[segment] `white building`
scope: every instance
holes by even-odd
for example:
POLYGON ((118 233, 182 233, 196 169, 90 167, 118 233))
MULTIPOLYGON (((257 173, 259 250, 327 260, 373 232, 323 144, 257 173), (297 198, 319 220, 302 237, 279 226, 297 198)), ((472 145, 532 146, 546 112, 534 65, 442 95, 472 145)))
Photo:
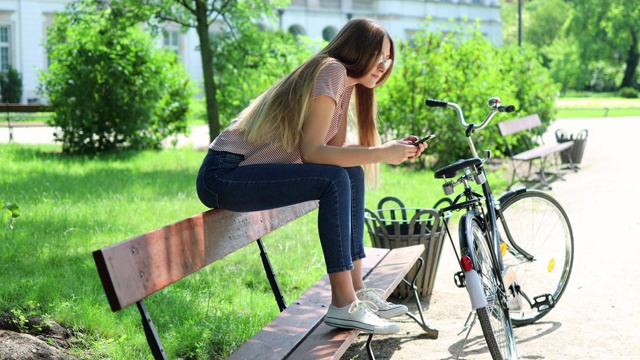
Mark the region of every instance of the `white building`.
MULTIPOLYGON (((473 21, 479 18, 481 30, 493 43, 499 46, 502 42, 499 0, 291 0, 291 4, 283 9, 278 9, 278 18, 274 26, 314 38, 329 40, 352 17, 366 17, 374 19, 385 27, 396 41, 406 40, 421 28, 427 16, 431 18, 429 29, 451 28, 452 24, 460 24, 466 19, 473 21)), ((52 24, 55 12, 63 10, 68 0, 0 0, 0 72, 11 66, 23 75, 23 102, 40 102, 37 92, 39 71, 47 68, 47 59, 43 45, 47 28, 52 24)), ((183 34, 177 26, 167 25, 163 39, 159 39, 160 43, 176 50, 194 80, 200 82, 202 77, 200 55, 197 49, 199 43, 194 28, 183 34)))

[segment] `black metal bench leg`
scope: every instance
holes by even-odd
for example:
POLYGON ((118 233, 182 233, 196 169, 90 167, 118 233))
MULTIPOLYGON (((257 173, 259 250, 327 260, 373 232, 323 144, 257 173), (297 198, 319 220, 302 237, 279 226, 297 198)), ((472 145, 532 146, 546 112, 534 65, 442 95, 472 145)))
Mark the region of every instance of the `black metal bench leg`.
POLYGON ((13 131, 13 127, 11 123, 10 114, 8 111, 6 117, 7 117, 7 121, 9 133, 9 141, 10 143, 14 141, 13 131))
POLYGON ((546 157, 542 158, 540 158, 541 167, 539 171, 540 171, 540 182, 551 191, 552 188, 551 184, 547 181, 546 174, 546 157))
POLYGON ((371 360, 375 360, 375 356, 373 350, 371 346, 372 338, 373 338, 373 334, 369 334, 368 337, 366 344, 366 347, 369 359, 371 360))
POLYGON ((516 162, 512 160, 512 165, 513 169, 511 177, 511 180, 507 188, 508 190, 515 184, 516 180, 517 171, 516 162))
POLYGON ((275 298, 281 312, 288 307, 285 299, 280 287, 279 283, 274 272, 267 253, 265 249, 264 245, 261 239, 258 239, 257 242, 260 249, 260 252, 265 272, 270 284, 275 298))
POLYGON ((420 256, 418 259, 419 262, 417 270, 414 277, 411 282, 404 279, 403 280, 406 284, 410 286, 413 291, 413 296, 415 297, 416 303, 420 319, 410 312, 406 314, 417 323, 421 326, 421 327, 427 334, 430 339, 437 339, 439 335, 439 330, 433 328, 428 325, 425 320, 423 311, 418 293, 416 284, 420 271, 424 264, 424 260, 420 256))
POLYGON ((142 300, 135 302, 138 308, 141 315, 142 320, 142 324, 144 329, 148 344, 152 352, 154 359, 159 360, 169 360, 162 345, 159 337, 146 306, 142 300))

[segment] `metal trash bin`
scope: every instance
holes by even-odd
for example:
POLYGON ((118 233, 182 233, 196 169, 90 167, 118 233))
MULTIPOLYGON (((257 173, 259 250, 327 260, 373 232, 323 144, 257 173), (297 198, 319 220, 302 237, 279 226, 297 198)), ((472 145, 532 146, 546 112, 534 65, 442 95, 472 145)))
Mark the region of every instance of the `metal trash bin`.
POLYGON ((560 129, 555 131, 556 142, 561 143, 569 141, 573 141, 573 146, 565 151, 561 152, 561 159, 563 164, 571 164, 576 165, 581 163, 586 145, 587 140, 588 136, 588 130, 584 129, 576 134, 572 134, 568 135, 564 130, 560 129))
MULTIPOLYGON (((444 222, 448 222, 451 213, 441 218, 436 208, 406 208, 399 199, 392 197, 386 197, 378 203, 378 210, 365 209, 365 223, 374 247, 390 249, 415 245, 424 244, 425 249, 422 255, 425 264, 420 270, 416 284, 419 296, 424 297, 432 294, 438 266, 442 251, 445 235, 444 222), (397 205, 389 209, 383 206, 388 202, 392 202, 397 205)), ((393 295, 400 298, 407 298, 413 292, 410 286, 402 282, 394 291, 393 295)), ((408 274, 409 279, 414 278, 418 267, 417 263, 408 274)))

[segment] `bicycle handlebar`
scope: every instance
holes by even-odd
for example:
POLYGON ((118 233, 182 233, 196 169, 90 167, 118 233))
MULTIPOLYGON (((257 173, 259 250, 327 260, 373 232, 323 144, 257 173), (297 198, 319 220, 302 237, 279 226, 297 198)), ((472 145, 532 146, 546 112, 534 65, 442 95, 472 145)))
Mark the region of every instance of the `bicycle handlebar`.
POLYGON ((488 104, 491 109, 491 111, 483 121, 483 122, 479 124, 469 124, 465 121, 464 116, 462 110, 458 104, 441 100, 429 99, 426 100, 425 104, 430 107, 437 107, 450 108, 455 109, 458 115, 460 121, 463 126, 468 129, 470 128, 473 130, 479 130, 485 128, 496 113, 501 112, 511 112, 515 111, 515 106, 511 105, 501 105, 500 99, 497 97, 493 97, 488 100, 488 104))

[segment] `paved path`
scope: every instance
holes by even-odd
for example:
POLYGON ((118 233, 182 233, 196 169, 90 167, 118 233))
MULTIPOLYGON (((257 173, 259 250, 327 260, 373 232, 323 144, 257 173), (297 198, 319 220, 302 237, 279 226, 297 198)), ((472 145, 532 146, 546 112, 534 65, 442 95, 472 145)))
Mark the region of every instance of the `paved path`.
MULTIPOLYGON (((557 308, 536 324, 516 329, 516 333, 521 359, 638 359, 640 314, 636 307, 640 302, 640 286, 638 280, 640 248, 640 210, 638 205, 636 185, 639 176, 637 156, 640 143, 637 134, 640 130, 640 117, 558 120, 549 133, 559 127, 572 134, 586 127, 590 131, 580 172, 566 174, 566 181, 554 181, 551 193, 566 209, 572 222, 575 239, 575 263, 568 287, 557 308)), ((464 337, 458 336, 469 310, 469 302, 465 291, 454 286, 451 278, 457 267, 450 245, 446 244, 432 297, 423 301, 429 324, 441 331, 438 340, 424 339, 421 329, 410 320, 402 318, 403 333, 387 337, 376 337, 374 347, 379 359, 408 360, 419 359, 455 359, 464 337)), ((489 359, 480 329, 476 325, 460 359, 489 359)), ((14 133, 15 141, 29 143, 52 142, 51 129, 41 128, 18 129, 14 133)), ((208 142, 205 126, 195 130, 190 139, 181 139, 180 144, 191 142, 200 148, 208 142)), ((347 354, 362 359, 366 358, 366 353, 353 348, 347 354)), ((0 141, 8 142, 8 130, 0 127, 0 141)))

